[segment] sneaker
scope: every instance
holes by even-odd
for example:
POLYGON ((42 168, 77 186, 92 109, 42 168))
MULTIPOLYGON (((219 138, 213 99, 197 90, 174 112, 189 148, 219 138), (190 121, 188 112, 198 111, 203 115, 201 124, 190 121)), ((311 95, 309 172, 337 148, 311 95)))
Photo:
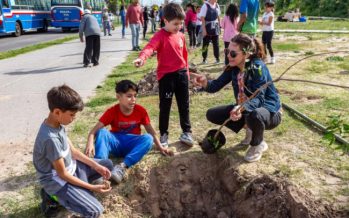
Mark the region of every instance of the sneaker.
POLYGON ((141 49, 138 45, 136 48, 137 51, 141 51, 141 49))
POLYGON ((46 193, 46 191, 42 188, 40 192, 40 195, 42 199, 42 201, 40 205, 40 208, 43 213, 45 216, 46 217, 53 217, 57 215, 59 211, 59 203, 53 199, 52 199, 50 195, 46 193))
POLYGON ((98 63, 94 63, 93 66, 98 66, 100 64, 98 63))
POLYGON ((112 34, 108 34, 108 36, 112 36, 112 34))
POLYGON ((192 134, 189 132, 185 132, 181 134, 179 140, 183 143, 189 146, 193 146, 194 144, 194 142, 192 138, 192 134))
POLYGON ((219 64, 220 62, 220 60, 218 59, 216 59, 215 64, 219 64))
POLYGON ((168 135, 169 134, 165 133, 160 136, 160 140, 161 146, 166 148, 167 146, 168 148, 168 135))
POLYGON ((104 180, 103 177, 100 177, 92 181, 92 184, 99 185, 100 185, 104 184, 104 180))
POLYGON ((267 142, 263 141, 258 145, 256 146, 250 146, 250 147, 247 152, 244 158, 247 162, 254 162, 260 160, 264 151, 266 151, 268 148, 267 142))
POLYGON ((202 65, 208 64, 207 60, 203 60, 201 64, 204 64, 202 65))
POLYGON ((252 139, 252 133, 251 129, 247 128, 245 130, 246 134, 244 139, 240 142, 240 145, 243 146, 249 145, 252 139))
POLYGON ((276 62, 275 57, 271 57, 270 63, 273 64, 277 63, 276 62))
POLYGON ((115 165, 112 171, 111 172, 111 179, 113 179, 116 183, 120 183, 123 179, 125 175, 125 168, 120 165, 115 165))

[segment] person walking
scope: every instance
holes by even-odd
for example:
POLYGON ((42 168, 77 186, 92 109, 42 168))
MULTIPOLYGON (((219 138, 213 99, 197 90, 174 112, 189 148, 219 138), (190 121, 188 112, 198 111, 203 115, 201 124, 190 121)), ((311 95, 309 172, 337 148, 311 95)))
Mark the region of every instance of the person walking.
MULTIPOLYGON (((227 49, 229 45, 230 41, 234 36, 238 34, 237 26, 239 13, 238 10, 238 6, 235 4, 230 4, 227 9, 224 17, 221 23, 221 26, 224 30, 223 38, 224 44, 225 49, 227 49)), ((228 57, 229 56, 225 55, 225 65, 228 65, 229 62, 228 57)))
POLYGON ((104 36, 106 36, 107 32, 110 37, 111 35, 110 31, 111 31, 110 21, 111 23, 109 15, 108 10, 109 9, 105 8, 104 7, 102 15, 103 25, 104 36))
POLYGON ((122 38, 125 38, 126 21, 126 15, 125 6, 123 3, 120 8, 120 15, 122 27, 122 38))
POLYGON ((83 44, 85 35, 86 45, 83 58, 83 66, 86 67, 91 67, 91 61, 94 67, 95 66, 99 65, 100 47, 100 34, 101 30, 97 20, 92 14, 91 16, 91 11, 85 8, 83 17, 80 23, 79 30, 79 34, 80 40, 83 44))
POLYGON ((238 31, 239 31, 248 35, 251 37, 255 37, 257 32, 258 24, 258 20, 259 4, 259 0, 241 0, 240 5, 240 17, 238 25, 238 31))
POLYGON ((202 49, 203 64, 207 64, 207 60, 208 48, 210 41, 211 43, 212 41, 214 54, 216 61, 217 65, 220 61, 219 54, 219 38, 220 30, 219 25, 220 21, 219 19, 220 9, 217 0, 210 0, 206 2, 205 2, 201 8, 200 15, 202 23, 203 44, 202 49))
POLYGON ((144 23, 142 10, 139 3, 139 0, 133 0, 133 3, 128 7, 126 15, 126 28, 130 25, 132 37, 132 49, 133 51, 137 51, 141 50, 139 46, 139 36, 140 28, 141 24, 143 27, 144 23))
POLYGON ((150 16, 149 14, 151 21, 151 29, 152 33, 155 33, 156 29, 156 12, 154 8, 155 7, 153 7, 150 12, 150 16))
POLYGON ((189 37, 189 41, 190 49, 194 49, 196 46, 196 23, 197 17, 195 7, 192 3, 188 3, 190 4, 187 4, 187 10, 185 20, 185 25, 187 29, 189 37))
POLYGON ((202 36, 202 22, 200 17, 199 16, 201 7, 199 6, 197 6, 196 11, 197 16, 196 25, 196 40, 197 42, 196 47, 200 47, 201 46, 203 37, 202 36))
POLYGON ((275 60, 274 53, 272 47, 272 40, 274 32, 274 7, 274 3, 272 2, 266 2, 265 5, 265 13, 263 14, 262 21, 261 20, 259 24, 262 25, 262 30, 263 32, 262 37, 262 41, 264 45, 265 53, 266 55, 267 53, 267 49, 268 49, 270 57, 270 62, 268 63, 275 64, 276 61, 275 60))
POLYGON ((143 14, 144 25, 143 26, 143 38, 144 40, 146 35, 149 19, 149 15, 148 8, 146 7, 144 7, 143 14))

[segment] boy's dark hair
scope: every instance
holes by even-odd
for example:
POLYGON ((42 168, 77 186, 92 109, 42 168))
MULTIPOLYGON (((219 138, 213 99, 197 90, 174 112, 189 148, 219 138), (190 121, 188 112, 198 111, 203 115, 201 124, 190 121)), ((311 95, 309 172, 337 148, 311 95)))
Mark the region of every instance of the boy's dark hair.
POLYGON ((84 107, 84 106, 83 102, 79 94, 68 86, 64 84, 64 85, 56 87, 51 88, 51 89, 47 94, 47 96, 48 106, 51 112, 56 108, 61 110, 64 112, 69 110, 70 111, 82 111, 84 107))
POLYGON ((171 21, 175 19, 184 20, 185 16, 185 14, 183 8, 178 4, 174 3, 170 3, 166 5, 165 6, 163 9, 164 18, 168 21, 171 21))
POLYGON ((129 80, 122 80, 118 82, 116 82, 116 84, 115 89, 116 93, 122 94, 120 93, 126 93, 131 89, 137 92, 135 93, 138 93, 138 86, 133 82, 129 80))
POLYGON ((239 10, 237 5, 236 3, 232 3, 231 5, 230 3, 226 11, 225 15, 228 16, 229 16, 231 22, 234 23, 234 21, 238 18, 239 14, 239 10))

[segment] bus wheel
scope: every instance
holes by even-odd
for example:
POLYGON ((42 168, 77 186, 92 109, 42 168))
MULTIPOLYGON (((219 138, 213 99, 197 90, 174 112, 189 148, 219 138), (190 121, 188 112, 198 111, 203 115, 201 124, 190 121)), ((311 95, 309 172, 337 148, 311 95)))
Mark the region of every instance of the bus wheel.
POLYGON ((16 37, 20 37, 18 36, 22 35, 22 28, 19 22, 17 20, 15 27, 15 31, 14 36, 16 37))
POLYGON ((72 31, 71 30, 71 28, 63 27, 62 28, 62 32, 65 33, 72 31))

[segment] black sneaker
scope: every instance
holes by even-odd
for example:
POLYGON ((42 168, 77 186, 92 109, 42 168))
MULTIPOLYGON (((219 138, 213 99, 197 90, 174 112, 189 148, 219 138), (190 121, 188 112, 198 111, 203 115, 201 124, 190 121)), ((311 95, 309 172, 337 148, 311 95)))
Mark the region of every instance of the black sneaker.
POLYGON ((40 205, 40 208, 43 213, 45 216, 46 217, 53 217, 57 215, 59 211, 59 203, 50 197, 51 196, 47 194, 43 188, 42 188, 40 192, 40 195, 42 199, 42 201, 40 205))

